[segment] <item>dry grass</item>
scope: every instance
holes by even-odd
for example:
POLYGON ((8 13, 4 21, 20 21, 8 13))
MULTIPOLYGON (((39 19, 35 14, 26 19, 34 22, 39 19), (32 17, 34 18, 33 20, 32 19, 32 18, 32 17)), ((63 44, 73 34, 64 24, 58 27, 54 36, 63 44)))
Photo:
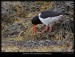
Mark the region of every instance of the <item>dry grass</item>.
POLYGON ((72 48, 73 47, 68 44, 64 44, 64 45, 59 46, 61 45, 56 45, 44 46, 42 47, 38 46, 33 48, 21 47, 23 46, 20 47, 12 45, 4 45, 6 46, 2 47, 2 51, 5 52, 73 52, 72 48))
MULTIPOLYGON (((15 14, 17 15, 10 19, 13 21, 14 20, 13 24, 14 22, 14 24, 19 23, 21 23, 24 27, 28 28, 20 32, 17 36, 13 37, 7 37, 3 38, 2 36, 2 45, 1 43, 2 47, 2 49, 1 47, 2 52, 71 52, 72 51, 73 53, 73 48, 72 50, 73 46, 73 41, 72 43, 73 39, 73 33, 71 31, 67 31, 66 29, 65 34, 66 32, 65 41, 64 38, 62 36, 62 32, 63 32, 61 28, 58 32, 59 33, 53 33, 57 30, 55 30, 51 32, 49 31, 44 34, 40 34, 36 33, 37 34, 33 35, 33 25, 31 24, 31 20, 34 16, 38 15, 38 13, 44 10, 47 10, 53 8, 54 4, 53 2, 38 1, 36 2, 37 1, 33 2, 34 3, 30 6, 31 8, 30 9, 31 11, 26 11, 28 10, 23 9, 22 5, 20 5, 20 2, 13 2, 14 4, 13 3, 13 7, 16 11, 15 14), (43 39, 44 40, 48 39, 55 42, 63 42, 61 41, 65 42, 61 45, 56 45, 42 46, 38 46, 33 48, 29 47, 18 46, 13 44, 7 43, 4 42, 14 41, 18 42, 27 41, 32 41, 39 40, 39 41, 43 39), (40 5, 38 9, 36 6, 38 3, 40 5), (33 9, 35 11, 31 12, 33 9), (35 10, 34 9, 35 7, 35 10)), ((10 27, 8 26, 11 25, 12 24, 8 23, 9 25, 5 24, 7 23, 2 21, 2 25, 1 23, 2 27, 2 31, 1 34, 5 32, 3 32, 6 28, 10 27)), ((37 31, 41 31, 43 28, 40 23, 38 26, 37 24, 37 31)), ((3 20, 5 20, 4 18, 3 20)))

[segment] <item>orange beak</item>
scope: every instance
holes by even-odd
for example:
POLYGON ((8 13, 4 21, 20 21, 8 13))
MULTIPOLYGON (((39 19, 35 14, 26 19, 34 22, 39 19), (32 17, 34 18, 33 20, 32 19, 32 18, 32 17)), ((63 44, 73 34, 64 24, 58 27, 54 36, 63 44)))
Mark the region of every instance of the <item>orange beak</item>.
POLYGON ((37 33, 36 32, 36 25, 33 25, 33 34, 37 33))

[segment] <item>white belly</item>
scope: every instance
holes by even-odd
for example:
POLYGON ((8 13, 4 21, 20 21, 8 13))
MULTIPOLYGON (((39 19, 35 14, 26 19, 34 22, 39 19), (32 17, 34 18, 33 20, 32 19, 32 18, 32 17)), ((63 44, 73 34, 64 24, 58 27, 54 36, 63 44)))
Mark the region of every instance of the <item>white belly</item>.
POLYGON ((44 19, 39 16, 40 21, 47 26, 48 25, 53 23, 54 22, 58 21, 60 19, 62 19, 60 18, 64 15, 58 15, 60 16, 50 17, 44 19))

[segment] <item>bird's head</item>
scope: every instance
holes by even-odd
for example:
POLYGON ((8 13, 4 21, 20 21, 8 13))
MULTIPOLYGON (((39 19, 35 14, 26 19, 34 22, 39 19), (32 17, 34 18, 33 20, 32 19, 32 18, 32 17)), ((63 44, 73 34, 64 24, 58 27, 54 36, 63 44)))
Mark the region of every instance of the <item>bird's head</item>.
POLYGON ((37 16, 33 17, 33 19, 31 21, 31 22, 33 25, 33 32, 35 35, 36 29, 36 25, 41 24, 41 21, 40 21, 38 16, 37 16))

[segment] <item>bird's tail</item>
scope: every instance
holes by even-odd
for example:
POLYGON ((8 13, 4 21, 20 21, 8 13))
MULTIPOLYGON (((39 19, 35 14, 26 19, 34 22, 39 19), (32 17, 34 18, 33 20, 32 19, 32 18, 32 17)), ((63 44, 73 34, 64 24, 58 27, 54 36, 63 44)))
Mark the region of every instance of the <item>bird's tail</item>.
POLYGON ((63 15, 71 15, 68 13, 63 13, 63 15))
POLYGON ((68 15, 69 15, 71 14, 65 13, 63 14, 68 15))

